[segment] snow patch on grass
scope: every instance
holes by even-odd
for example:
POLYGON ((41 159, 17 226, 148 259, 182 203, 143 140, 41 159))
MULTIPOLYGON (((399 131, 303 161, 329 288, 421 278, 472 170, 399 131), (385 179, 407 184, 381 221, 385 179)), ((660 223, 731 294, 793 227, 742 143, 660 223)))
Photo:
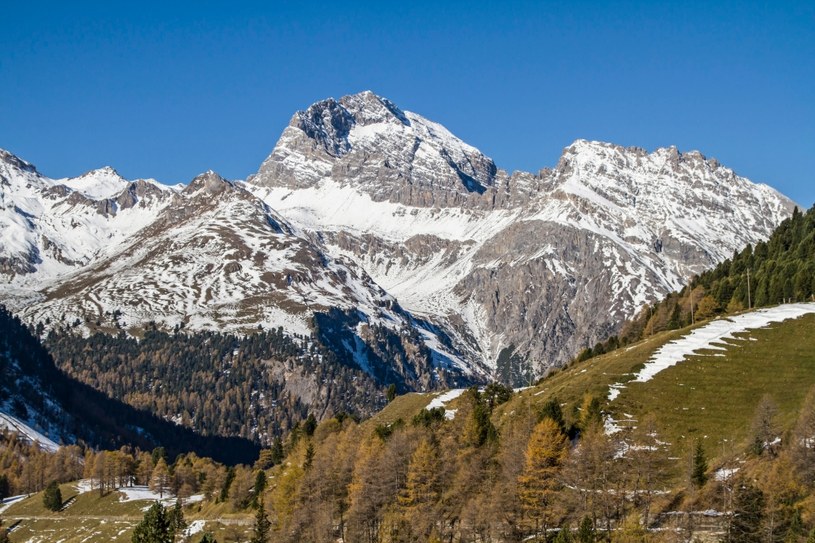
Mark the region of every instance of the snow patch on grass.
POLYGON ((640 371, 634 379, 635 382, 647 382, 660 372, 684 360, 689 356, 703 349, 712 350, 726 350, 721 344, 728 339, 734 339, 734 334, 747 331, 766 327, 772 323, 797 318, 810 313, 815 313, 815 303, 800 303, 783 305, 726 318, 717 319, 706 325, 695 330, 683 337, 668 343, 659 349, 655 353, 640 371))
POLYGON ((426 409, 443 408, 445 409, 445 416, 448 420, 452 420, 455 416, 456 410, 450 410, 446 408, 446 404, 459 397, 466 389, 453 389, 438 395, 427 405, 426 409))

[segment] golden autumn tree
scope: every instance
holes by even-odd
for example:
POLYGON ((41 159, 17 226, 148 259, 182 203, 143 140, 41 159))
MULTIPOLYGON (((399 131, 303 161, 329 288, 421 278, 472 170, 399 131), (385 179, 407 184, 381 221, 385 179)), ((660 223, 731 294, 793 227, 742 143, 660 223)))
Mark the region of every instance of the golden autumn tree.
POLYGON ((526 448, 524 468, 518 480, 520 498, 524 511, 534 523, 536 536, 541 533, 546 537, 547 530, 555 524, 559 515, 557 508, 557 496, 560 486, 558 475, 568 455, 568 438, 563 434, 555 421, 547 417, 537 424, 532 431, 526 448))
POLYGON ((152 491, 160 493, 160 498, 163 498, 164 493, 167 493, 170 489, 171 483, 171 479, 168 466, 166 462, 163 458, 160 458, 156 464, 151 475, 150 484, 149 486, 152 491))

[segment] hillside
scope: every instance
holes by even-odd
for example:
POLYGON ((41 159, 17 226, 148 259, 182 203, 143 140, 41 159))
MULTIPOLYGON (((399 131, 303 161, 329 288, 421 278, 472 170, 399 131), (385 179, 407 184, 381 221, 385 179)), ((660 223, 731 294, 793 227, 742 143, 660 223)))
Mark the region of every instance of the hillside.
POLYGON ((621 333, 582 351, 578 358, 583 359, 612 350, 662 331, 680 328, 691 324, 694 319, 705 319, 713 316, 737 313, 746 309, 790 302, 815 301, 815 206, 803 214, 796 207, 791 217, 783 221, 767 240, 743 248, 713 268, 693 277, 681 291, 672 292, 661 301, 643 308, 638 315, 621 326, 621 333))
MULTIPOLYGON (((286 456, 281 463, 273 450, 264 452, 254 468, 238 467, 232 483, 223 468, 189 456, 179 458, 172 467, 172 489, 191 484, 184 492, 208 495, 192 498, 184 513, 193 526, 213 531, 221 541, 250 536, 253 527, 250 485, 262 468, 268 484, 263 496, 276 541, 433 541, 449 538, 478 541, 520 541, 561 528, 593 534, 589 540, 633 541, 649 530, 653 541, 663 541, 673 530, 706 540, 716 540, 723 529, 741 529, 729 520, 748 490, 756 488, 767 501, 761 510, 762 528, 787 541, 800 541, 815 524, 815 503, 810 498, 815 479, 799 462, 802 454, 812 454, 809 441, 796 439, 815 419, 815 335, 808 333, 815 325, 815 303, 776 306, 662 333, 618 351, 576 363, 533 386, 515 392, 496 384, 485 388, 398 396, 381 411, 361 424, 345 416, 297 427, 280 450, 286 456), (756 426, 757 414, 766 414, 767 433, 756 426), (700 449, 702 461, 689 460, 700 449)), ((53 532, 55 541, 79 532, 125 542, 148 502, 122 502, 116 490, 101 498, 96 491, 82 495, 62 513, 44 513, 39 494, 9 506, 1 515, 18 526, 10 535, 14 543, 53 532)), ((67 499, 77 493, 71 485, 62 485, 67 499)), ((137 465, 153 465, 143 453, 137 465)), ((126 495, 150 493, 123 489, 126 495)), ((137 481, 144 470, 134 467, 137 481)))
POLYGON ((751 325, 723 343, 723 351, 709 348, 657 373, 645 382, 626 382, 641 371, 657 351, 720 324, 716 321, 661 334, 623 350, 573 365, 536 386, 519 391, 505 402, 494 391, 461 391, 445 395, 409 395, 400 397, 373 418, 357 426, 326 423, 316 430, 312 454, 304 447, 297 454, 309 464, 276 469, 272 501, 284 499, 279 493, 297 481, 290 511, 277 519, 301 541, 329 541, 330 517, 316 524, 316 512, 347 504, 343 527, 350 540, 367 540, 364 534, 398 533, 407 540, 430 541, 435 537, 489 537, 499 541, 519 541, 535 533, 563 525, 575 530, 587 514, 597 529, 637 529, 643 521, 648 528, 675 527, 708 538, 727 524, 740 475, 754 477, 769 500, 775 498, 765 474, 786 472, 784 484, 799 485, 784 506, 773 505, 778 524, 772 530, 780 536, 788 532, 793 514, 803 517, 802 535, 815 520, 815 508, 807 498, 811 482, 805 472, 791 467, 802 451, 788 437, 815 408, 815 336, 805 333, 815 325, 815 304, 798 305, 793 312, 801 317, 785 320, 792 308, 760 317, 750 312, 751 325), (773 407, 772 431, 760 455, 755 453, 754 419, 767 394, 773 407), (697 484, 688 472, 689 459, 698 446, 704 459, 697 484), (433 412, 434 397, 448 409, 444 415, 433 412), (538 460, 549 467, 529 478, 538 460), (569 447, 565 434, 580 437, 569 447), (621 498, 620 489, 627 489, 629 498, 621 498), (624 524, 630 514, 637 524, 624 524), (714 510, 706 516, 692 511, 714 510), (533 490, 547 497, 531 497, 533 490))

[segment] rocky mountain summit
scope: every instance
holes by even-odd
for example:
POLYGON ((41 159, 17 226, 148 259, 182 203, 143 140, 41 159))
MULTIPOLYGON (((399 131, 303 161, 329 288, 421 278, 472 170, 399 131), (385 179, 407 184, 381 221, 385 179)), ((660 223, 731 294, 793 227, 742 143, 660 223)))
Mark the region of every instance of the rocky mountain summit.
POLYGON ((699 153, 666 148, 653 151, 579 140, 566 148, 556 166, 536 173, 502 171, 484 154, 455 137, 447 129, 369 92, 319 102, 294 115, 267 160, 245 182, 225 180, 208 171, 183 188, 169 188, 150 180, 126 181, 108 167, 74 179, 51 180, 11 153, 0 153, 0 272, 5 278, 0 297, 31 322, 78 322, 77 327, 91 329, 115 312, 120 327, 134 331, 147 322, 250 333, 258 327, 277 328, 305 337, 318 333, 359 368, 372 373, 395 357, 386 345, 398 343, 404 381, 415 388, 432 385, 428 364, 453 379, 478 380, 494 375, 518 383, 570 359, 577 351, 613 333, 618 323, 745 245, 765 239, 795 205, 768 186, 755 184, 699 153))

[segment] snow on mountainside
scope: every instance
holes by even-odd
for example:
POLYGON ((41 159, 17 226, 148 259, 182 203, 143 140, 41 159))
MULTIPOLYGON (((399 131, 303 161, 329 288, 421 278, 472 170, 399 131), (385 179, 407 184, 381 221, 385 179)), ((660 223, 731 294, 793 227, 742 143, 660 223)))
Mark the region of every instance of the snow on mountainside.
POLYGON ((153 181, 125 181, 109 168, 92 171, 78 178, 53 180, 43 176, 30 164, 5 151, 0 150, 0 226, 0 273, 10 278, 0 286, 2 296, 40 289, 51 280, 89 264, 109 251, 114 251, 136 232, 153 222, 169 201, 173 190, 153 181))
POLYGON ((321 235, 331 253, 353 259, 412 313, 423 315, 446 329, 462 351, 493 369, 499 359, 511 360, 513 354, 529 357, 537 370, 565 361, 581 348, 613 333, 616 323, 685 282, 690 276, 731 255, 734 250, 767 237, 774 227, 793 210, 793 203, 769 187, 755 184, 697 152, 679 153, 674 147, 652 151, 579 140, 566 148, 556 167, 536 174, 499 171, 488 157, 416 114, 399 110, 391 103, 370 93, 320 102, 295 115, 258 173, 248 179, 249 189, 298 226, 321 235))
POLYGON ((556 167, 536 174, 498 170, 493 161, 437 124, 369 92, 317 103, 293 116, 270 155, 245 183, 224 181, 213 174, 202 175, 181 192, 142 180, 129 184, 108 168, 71 180, 51 181, 11 154, 0 155, 0 222, 0 272, 10 278, 0 293, 31 320, 62 316, 84 322, 117 310, 128 327, 153 320, 172 326, 184 321, 188 327, 248 330, 262 326, 281 326, 293 333, 309 333, 314 316, 338 307, 350 320, 342 324, 353 334, 340 341, 362 368, 366 365, 365 326, 383 326, 395 332, 413 330, 440 363, 516 381, 567 360, 580 349, 612 333, 620 321, 744 245, 762 240, 792 211, 793 203, 767 186, 755 184, 697 152, 683 153, 669 147, 651 152, 580 139, 565 149, 556 167))

